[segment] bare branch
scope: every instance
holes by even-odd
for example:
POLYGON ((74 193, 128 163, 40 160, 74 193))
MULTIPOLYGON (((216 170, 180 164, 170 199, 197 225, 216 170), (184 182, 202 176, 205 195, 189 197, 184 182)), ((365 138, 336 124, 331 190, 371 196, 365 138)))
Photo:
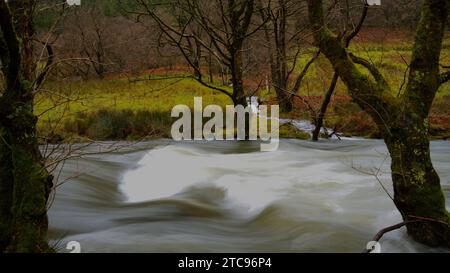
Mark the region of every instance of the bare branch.
POLYGON ((297 94, 299 91, 303 81, 310 67, 320 55, 320 50, 318 50, 308 62, 305 66, 302 71, 297 77, 295 84, 291 92, 297 94))

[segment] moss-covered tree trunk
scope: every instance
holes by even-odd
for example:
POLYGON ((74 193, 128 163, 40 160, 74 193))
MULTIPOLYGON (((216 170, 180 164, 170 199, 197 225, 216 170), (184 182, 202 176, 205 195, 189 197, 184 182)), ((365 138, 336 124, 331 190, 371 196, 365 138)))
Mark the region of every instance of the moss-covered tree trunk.
POLYGON ((29 0, 21 2, 23 6, 19 8, 20 16, 13 18, 7 2, 0 1, 0 23, 1 33, 0 40, 2 68, 5 79, 5 88, 3 94, 0 98, 0 156, 1 161, 0 172, 0 252, 44 252, 51 251, 47 243, 47 201, 52 185, 52 176, 47 172, 38 145, 36 129, 37 118, 33 115, 34 80, 32 51, 32 31, 31 26, 34 1, 29 0), (23 27, 16 33, 14 21, 23 27))
POLYGON ((382 73, 370 62, 360 57, 354 55, 346 49, 346 38, 342 39, 330 31, 325 24, 322 0, 308 0, 308 11, 316 44, 332 64, 336 72, 347 87, 350 95, 357 104, 372 117, 382 134, 391 156, 392 162, 392 176, 394 192, 394 203, 405 220, 417 220, 407 225, 408 233, 417 241, 432 246, 445 246, 450 247, 450 216, 445 207, 445 201, 438 175, 433 167, 430 156, 430 145, 428 137, 428 117, 431 106, 440 85, 449 80, 448 72, 440 73, 439 62, 445 28, 450 8, 450 0, 425 0, 422 9, 421 19, 418 26, 410 64, 410 73, 405 93, 398 97, 394 96, 382 73), (360 69, 366 69, 370 75, 363 74, 360 69))
MULTIPOLYGON (((409 126, 407 124, 412 117, 409 117, 400 120, 397 124, 399 126, 391 126, 390 130, 396 130, 396 134, 390 137, 386 137, 385 141, 391 156, 392 161, 391 166, 394 194, 394 201, 396 206, 401 213, 404 219, 429 219, 433 221, 425 221, 412 224, 407 226, 409 234, 417 241, 432 246, 439 246, 444 245, 450 247, 450 240, 449 215, 445 207, 445 200, 440 183, 440 179, 431 162, 427 125, 409 126)), ((426 124, 426 120, 422 120, 422 124, 426 124)))
POLYGON ((13 189, 7 193, 12 193, 9 210, 10 216, 7 226, 10 233, 9 243, 5 250, 9 252, 46 252, 50 250, 46 241, 46 237, 48 225, 47 216, 47 201, 52 185, 52 177, 47 171, 44 165, 38 146, 36 134, 36 118, 32 112, 32 107, 28 105, 18 104, 13 107, 14 111, 9 116, 4 124, 6 128, 7 142, 7 148, 4 152, 4 162, 12 166, 11 170, 12 174, 9 181, 6 181, 13 189))

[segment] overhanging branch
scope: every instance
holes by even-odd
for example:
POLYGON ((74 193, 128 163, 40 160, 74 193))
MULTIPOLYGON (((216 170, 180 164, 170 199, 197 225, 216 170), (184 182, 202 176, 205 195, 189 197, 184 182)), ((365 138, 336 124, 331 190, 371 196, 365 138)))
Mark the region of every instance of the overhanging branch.
POLYGON ((295 84, 292 91, 293 94, 297 94, 298 93, 304 79, 307 74, 308 71, 311 66, 319 56, 320 54, 320 50, 318 50, 308 62, 305 66, 302 71, 298 76, 295 82, 295 84))
POLYGON ((348 47, 353 38, 355 38, 361 30, 366 18, 367 18, 368 10, 369 6, 366 1, 360 18, 360 19, 358 23, 353 30, 344 37, 344 39, 346 47, 348 47))
POLYGON ((34 89, 37 90, 41 86, 49 72, 51 67, 55 60, 54 51, 51 45, 47 42, 40 41, 38 40, 46 49, 47 53, 47 61, 45 66, 41 73, 37 76, 34 86, 34 89))
POLYGON ((365 59, 357 56, 349 52, 349 56, 354 63, 364 66, 372 75, 377 83, 383 88, 389 88, 388 84, 379 70, 371 63, 365 59))

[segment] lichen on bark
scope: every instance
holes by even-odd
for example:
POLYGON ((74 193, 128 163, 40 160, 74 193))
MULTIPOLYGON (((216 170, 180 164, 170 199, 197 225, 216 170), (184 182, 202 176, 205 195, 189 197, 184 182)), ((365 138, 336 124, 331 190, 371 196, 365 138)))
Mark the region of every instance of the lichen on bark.
POLYGON ((47 213, 47 201, 52 185, 53 177, 47 171, 38 146, 36 127, 37 118, 33 113, 33 86, 34 78, 32 48, 31 11, 34 1, 14 2, 21 5, 21 20, 14 20, 9 8, 10 2, 0 1, 0 44, 1 48, 0 55, 2 63, 2 71, 5 76, 5 90, 0 97, 0 163, 0 225, 0 252, 47 252, 52 251, 47 242, 47 230, 48 226, 47 213), (21 26, 19 38, 15 28, 15 21, 27 24, 21 26))
POLYGON ((322 52, 331 62, 336 72, 348 88, 349 94, 358 105, 371 116, 381 132, 390 153, 392 161, 391 165, 394 194, 394 203, 405 220, 419 220, 407 225, 408 233, 417 241, 432 246, 443 246, 450 247, 450 218, 445 206, 445 199, 441 188, 439 176, 433 166, 430 155, 430 146, 428 134, 428 115, 437 91, 442 81, 439 72, 439 61, 443 38, 450 7, 450 0, 425 0, 422 9, 421 19, 417 28, 416 39, 413 47, 408 80, 405 93, 398 98, 391 95, 390 88, 377 68, 362 58, 353 55, 345 48, 340 39, 329 30, 325 24, 322 0, 308 0, 308 11, 316 45, 320 48, 322 52), (373 77, 368 77, 358 70, 357 65, 365 67, 373 77))

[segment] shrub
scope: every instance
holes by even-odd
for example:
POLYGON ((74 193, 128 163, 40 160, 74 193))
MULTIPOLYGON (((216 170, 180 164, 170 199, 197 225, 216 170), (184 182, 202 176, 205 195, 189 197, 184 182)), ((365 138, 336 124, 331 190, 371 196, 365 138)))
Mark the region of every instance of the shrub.
POLYGON ((63 127, 65 132, 74 134, 96 140, 114 140, 131 138, 154 137, 168 137, 172 121, 169 113, 142 111, 134 112, 130 110, 110 110, 102 109, 89 114, 81 113, 77 114, 74 119, 66 121, 63 127))

